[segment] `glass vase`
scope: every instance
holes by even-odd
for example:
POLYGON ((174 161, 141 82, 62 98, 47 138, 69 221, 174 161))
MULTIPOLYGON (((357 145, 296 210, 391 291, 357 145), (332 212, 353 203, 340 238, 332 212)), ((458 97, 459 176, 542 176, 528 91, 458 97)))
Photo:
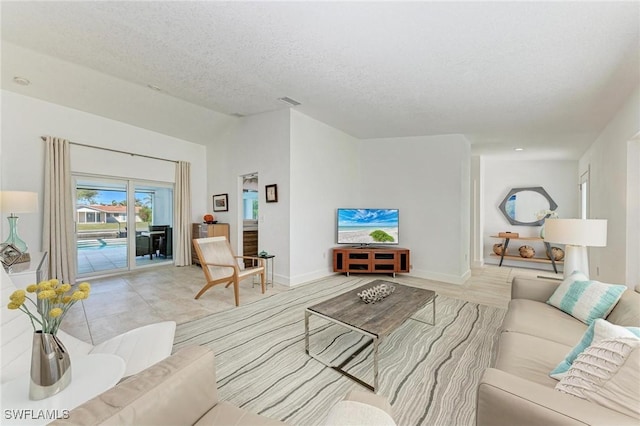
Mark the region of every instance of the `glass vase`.
POLYGON ((40 400, 49 397, 58 393, 67 387, 71 381, 71 367, 69 354, 60 340, 53 334, 36 331, 33 335, 33 340, 31 364, 29 395, 29 400, 40 400))

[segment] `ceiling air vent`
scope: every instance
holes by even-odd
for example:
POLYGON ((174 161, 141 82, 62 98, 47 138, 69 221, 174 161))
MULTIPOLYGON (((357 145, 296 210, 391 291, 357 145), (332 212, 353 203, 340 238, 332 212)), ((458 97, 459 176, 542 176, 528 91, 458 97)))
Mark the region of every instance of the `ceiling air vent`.
POLYGON ((292 106, 296 106, 301 105, 301 103, 292 99, 288 97, 282 97, 277 99, 288 104, 292 106))

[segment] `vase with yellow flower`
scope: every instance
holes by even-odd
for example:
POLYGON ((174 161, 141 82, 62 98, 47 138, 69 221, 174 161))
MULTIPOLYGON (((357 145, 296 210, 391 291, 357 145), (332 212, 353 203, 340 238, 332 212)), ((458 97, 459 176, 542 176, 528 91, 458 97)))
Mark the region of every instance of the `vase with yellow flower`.
POLYGON ((75 288, 68 284, 61 283, 55 279, 27 286, 26 290, 17 290, 11 294, 8 308, 21 310, 28 315, 34 330, 31 363, 29 395, 30 400, 40 400, 51 396, 65 389, 71 381, 71 366, 69 354, 56 334, 64 318, 74 304, 89 297, 90 289, 89 283, 83 282, 75 288))

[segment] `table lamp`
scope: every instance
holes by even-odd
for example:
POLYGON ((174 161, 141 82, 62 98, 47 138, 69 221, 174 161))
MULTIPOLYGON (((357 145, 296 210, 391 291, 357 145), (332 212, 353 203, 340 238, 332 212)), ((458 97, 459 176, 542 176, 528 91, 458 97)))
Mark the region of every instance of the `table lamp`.
POLYGON ((18 236, 17 229, 17 225, 18 217, 15 213, 31 213, 37 211, 37 193, 33 192, 13 191, 2 191, 0 194, 0 210, 10 214, 7 218, 9 222, 9 236, 5 242, 14 246, 23 253, 27 252, 27 244, 18 236))
POLYGON ((581 272, 587 277, 589 277, 589 269, 587 247, 602 247, 606 246, 607 238, 607 220, 603 219, 546 219, 544 224, 545 230, 545 242, 561 244, 565 244, 564 278, 566 278, 576 270, 581 272))

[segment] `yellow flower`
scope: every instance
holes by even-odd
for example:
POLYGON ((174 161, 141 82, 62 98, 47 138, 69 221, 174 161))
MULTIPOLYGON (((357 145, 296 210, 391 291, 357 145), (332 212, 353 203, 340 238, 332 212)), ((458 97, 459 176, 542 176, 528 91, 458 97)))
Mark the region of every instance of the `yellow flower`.
POLYGON ((38 288, 40 291, 52 289, 52 284, 48 281, 43 281, 38 284, 38 288))
POLYGON ((69 284, 63 284, 56 288, 56 292, 59 294, 65 293, 71 289, 71 285, 69 284))
POLYGON ((13 310, 19 309, 22 304, 23 303, 17 303, 12 301, 7 305, 8 309, 13 310))
POLYGON ((23 299, 27 296, 26 295, 24 290, 16 290, 10 295, 10 299, 11 301, 15 301, 21 299, 25 300, 23 299))
POLYGON ((38 293, 38 299, 42 300, 45 299, 50 299, 55 298, 56 294, 55 290, 51 290, 47 289, 48 290, 43 290, 38 293))
POLYGON ((75 291, 71 296, 71 300, 73 301, 77 301, 80 300, 85 299, 85 293, 81 291, 77 290, 79 291, 75 291))
POLYGON ((61 314, 62 316, 63 310, 60 308, 57 307, 50 310, 49 315, 50 317, 55 318, 60 316, 61 314))
POLYGON ((63 283, 56 279, 50 280, 28 285, 25 290, 16 290, 10 295, 10 299, 7 308, 13 310, 23 310, 30 318, 34 331, 37 331, 37 325, 41 326, 41 331, 47 333, 56 334, 60 325, 60 320, 70 306, 79 300, 83 300, 89 297, 90 289, 90 285, 87 281, 78 285, 78 289, 74 291, 72 285, 63 283), (31 297, 26 294, 31 293, 38 298, 38 303, 31 297), (30 304, 24 304, 27 299, 32 303, 30 304), (30 305, 37 305, 36 309, 30 305))

